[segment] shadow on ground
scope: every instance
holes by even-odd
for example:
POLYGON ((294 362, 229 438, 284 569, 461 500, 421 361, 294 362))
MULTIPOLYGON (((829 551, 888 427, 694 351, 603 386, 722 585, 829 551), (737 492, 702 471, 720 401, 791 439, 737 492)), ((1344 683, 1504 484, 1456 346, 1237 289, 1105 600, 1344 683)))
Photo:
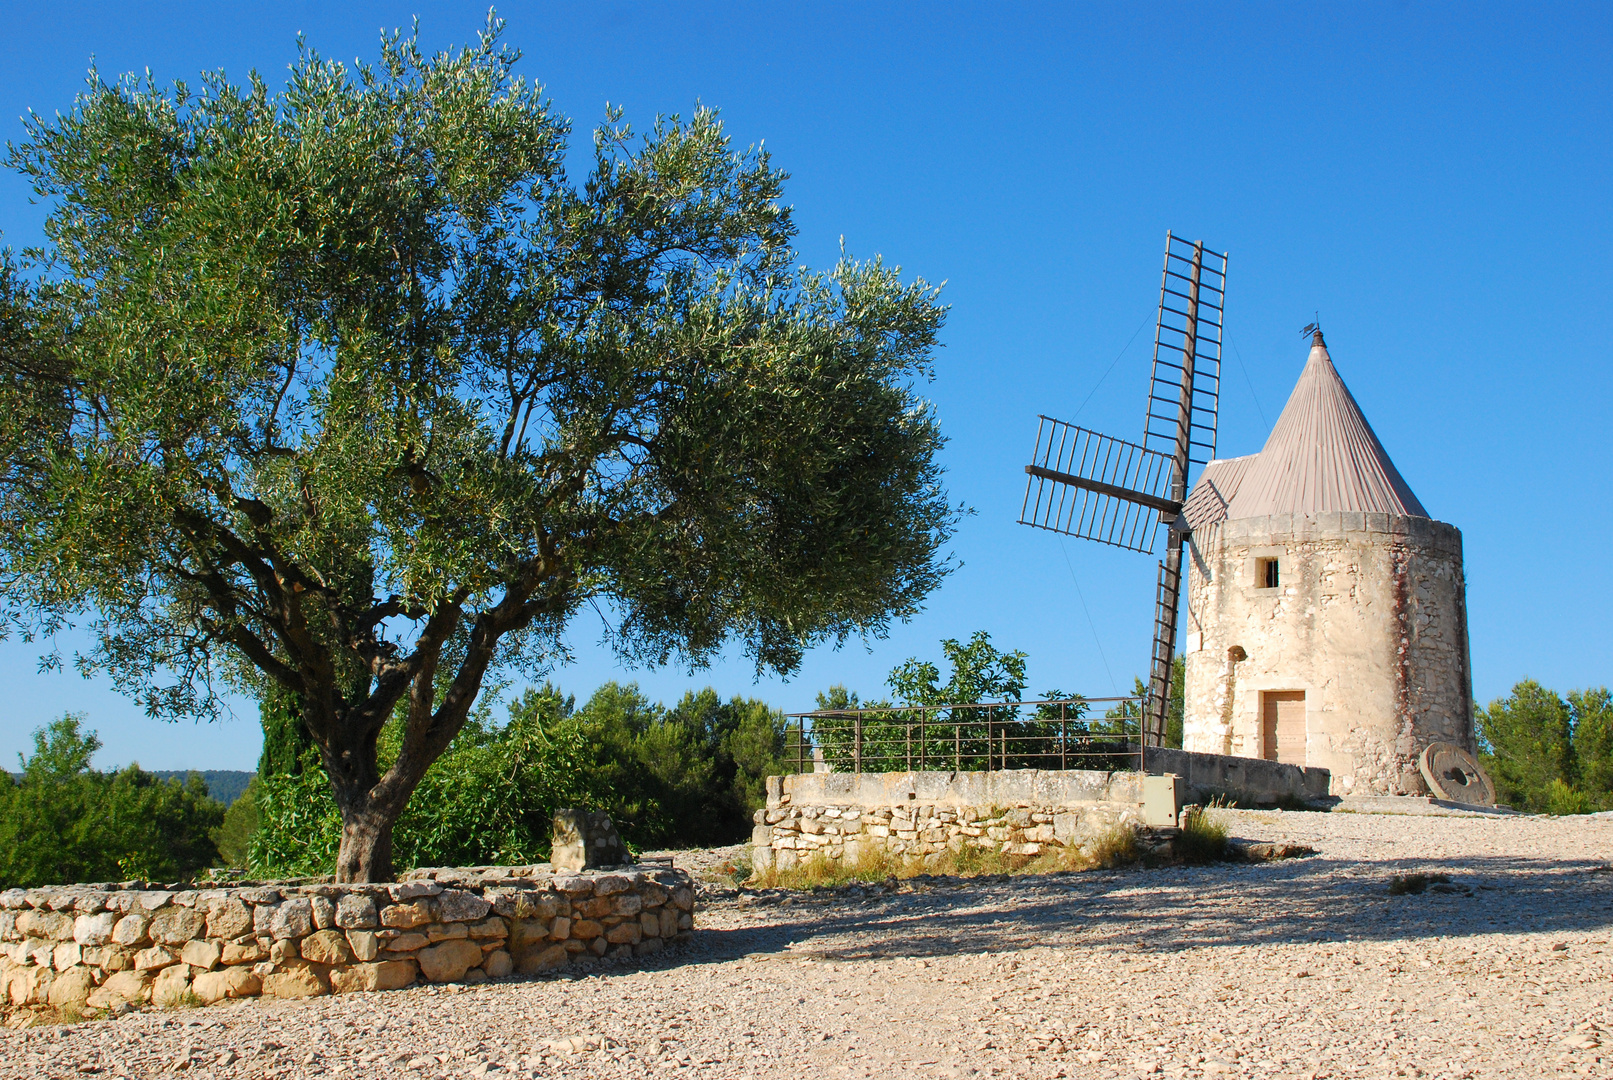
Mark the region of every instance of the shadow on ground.
POLYGON ((1138 869, 983 880, 938 877, 916 883, 914 891, 870 899, 838 894, 809 894, 752 910, 755 926, 702 930, 682 962, 721 962, 754 953, 777 953, 833 959, 1010 952, 1035 946, 1141 946, 1158 949, 1335 941, 1414 941, 1436 936, 1535 933, 1583 934, 1613 929, 1613 875, 1603 863, 1508 857, 1355 861, 1311 857, 1266 864, 1138 869), (1389 883, 1396 874, 1448 874, 1452 884, 1418 894, 1390 895, 1389 883))

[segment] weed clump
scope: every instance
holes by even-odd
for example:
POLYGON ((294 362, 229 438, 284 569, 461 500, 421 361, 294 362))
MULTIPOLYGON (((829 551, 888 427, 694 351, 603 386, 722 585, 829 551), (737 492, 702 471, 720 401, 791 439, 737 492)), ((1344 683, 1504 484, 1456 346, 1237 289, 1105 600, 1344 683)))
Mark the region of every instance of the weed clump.
POLYGON ((1403 875, 1396 875, 1391 878, 1388 889, 1390 895, 1420 894, 1426 891, 1430 884, 1449 884, 1451 880, 1448 875, 1441 873, 1424 874, 1423 872, 1403 875))
POLYGON ((1228 846, 1228 830, 1224 821, 1212 815, 1209 809, 1201 806, 1190 806, 1183 809, 1179 819, 1179 833, 1174 844, 1176 854, 1185 861, 1199 863, 1218 861, 1226 858, 1228 846))

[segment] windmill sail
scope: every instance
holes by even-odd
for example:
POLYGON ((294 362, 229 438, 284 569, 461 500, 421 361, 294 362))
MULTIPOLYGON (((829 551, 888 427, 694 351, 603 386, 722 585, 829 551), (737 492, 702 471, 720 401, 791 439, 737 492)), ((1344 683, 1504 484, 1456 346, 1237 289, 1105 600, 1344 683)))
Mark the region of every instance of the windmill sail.
POLYGON ((1227 256, 1205 249, 1202 244, 1190 244, 1168 233, 1145 428, 1144 447, 1174 457, 1182 430, 1183 384, 1191 386, 1187 414, 1187 461, 1202 466, 1215 458, 1227 256))
POLYGON ((1042 415, 1020 520, 1024 524, 1151 554, 1160 523, 1172 526, 1157 581, 1149 705, 1144 724, 1145 745, 1163 745, 1180 600, 1182 549, 1187 534, 1182 517, 1191 465, 1213 461, 1216 445, 1225 281, 1228 257, 1168 234, 1143 443, 1130 443, 1042 415))
POLYGON ((1172 478, 1172 459, 1166 455, 1042 415, 1032 464, 1025 468, 1029 478, 1020 523, 1145 553, 1152 553, 1162 512, 1175 514, 1180 507, 1169 498, 1172 478))

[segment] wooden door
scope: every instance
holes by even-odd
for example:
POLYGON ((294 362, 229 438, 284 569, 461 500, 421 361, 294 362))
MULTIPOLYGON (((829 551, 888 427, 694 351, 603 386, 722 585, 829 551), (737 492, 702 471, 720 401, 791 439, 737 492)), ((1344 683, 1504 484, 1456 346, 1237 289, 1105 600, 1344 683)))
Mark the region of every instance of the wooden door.
POLYGON ((1266 759, 1301 766, 1306 766, 1306 720, 1304 691, 1262 692, 1262 756, 1266 759))

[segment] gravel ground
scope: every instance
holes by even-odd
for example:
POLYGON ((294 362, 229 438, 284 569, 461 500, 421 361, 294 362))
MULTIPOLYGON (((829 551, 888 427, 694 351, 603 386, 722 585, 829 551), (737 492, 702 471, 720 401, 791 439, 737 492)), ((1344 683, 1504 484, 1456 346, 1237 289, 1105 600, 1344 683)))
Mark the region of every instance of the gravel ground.
MULTIPOLYGON (((285 1002, 255 1001, 0 1034, 0 1076, 29 1078, 93 1073, 144 1077, 178 1070, 214 1077, 511 1077, 773 1076, 1244 1077, 1613 1077, 1613 820, 1478 816, 1443 817, 1223 811, 1237 837, 1311 844, 1319 855, 1278 863, 968 880, 940 879, 805 899, 707 886, 696 942, 641 969, 608 966, 544 979, 285 1002), (1389 895, 1391 877, 1414 872, 1447 874, 1452 880, 1419 894, 1389 895)), ((731 850, 682 858, 696 867, 720 865, 731 850)))

